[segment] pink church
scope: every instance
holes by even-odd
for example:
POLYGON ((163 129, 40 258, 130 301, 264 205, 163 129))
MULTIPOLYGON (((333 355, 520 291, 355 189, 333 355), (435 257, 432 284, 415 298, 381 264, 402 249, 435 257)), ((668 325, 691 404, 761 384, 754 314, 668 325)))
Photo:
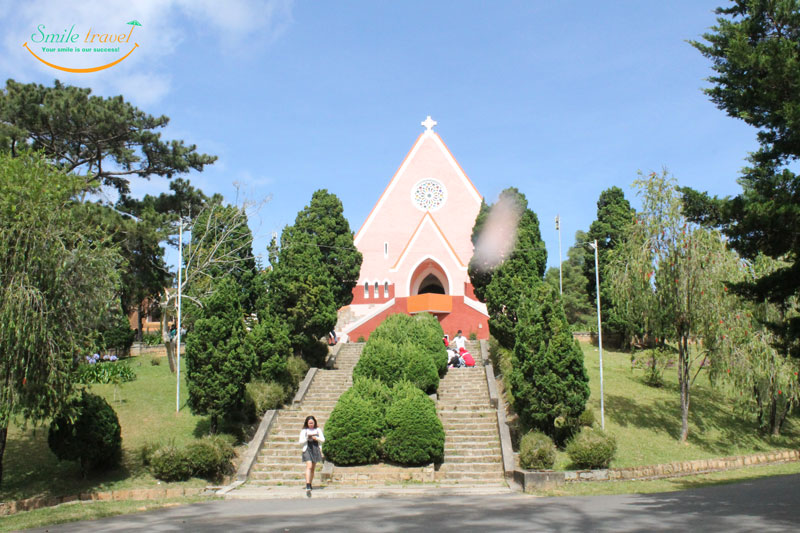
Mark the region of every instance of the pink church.
POLYGON ((473 253, 471 232, 481 204, 481 196, 440 137, 432 128, 437 124, 430 116, 420 124, 426 128, 419 136, 365 221, 355 236, 355 245, 363 255, 362 267, 351 305, 340 309, 337 331, 353 340, 365 338, 390 314, 428 312, 437 316, 445 332, 452 337, 460 328, 467 337, 473 333, 480 339, 489 338, 487 306, 476 299, 466 270, 473 253))

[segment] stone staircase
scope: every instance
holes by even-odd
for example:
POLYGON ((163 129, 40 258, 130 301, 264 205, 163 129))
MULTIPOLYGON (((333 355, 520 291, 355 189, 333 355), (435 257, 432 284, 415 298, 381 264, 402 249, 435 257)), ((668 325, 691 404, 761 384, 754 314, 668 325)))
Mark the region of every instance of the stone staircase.
MULTIPOLYGON (((362 344, 347 343, 342 346, 336 359, 336 368, 328 370, 322 369, 317 371, 313 381, 301 404, 280 410, 250 474, 249 484, 259 486, 304 486, 305 465, 301 459, 301 447, 297 441, 306 416, 313 415, 323 428, 340 395, 352 385, 352 370, 360 356, 362 344)), ((315 483, 319 483, 319 471, 323 466, 318 463, 315 483)))
MULTIPOLYGON (((476 359, 477 367, 451 369, 440 382, 437 409, 445 431, 445 462, 436 468, 432 465, 409 468, 383 464, 348 467, 335 467, 327 484, 337 486, 384 486, 388 484, 411 482, 456 485, 504 486, 503 467, 495 410, 490 406, 485 374, 478 341, 469 341, 466 347, 476 359)), ((304 485, 304 465, 300 457, 300 447, 297 441, 305 416, 313 414, 323 428, 340 395, 352 385, 352 370, 359 358, 363 344, 348 343, 341 346, 334 370, 318 370, 302 403, 280 411, 250 475, 249 485, 268 487, 304 485)), ((322 482, 320 471, 323 465, 319 465, 315 483, 322 482)))
POLYGON ((480 344, 476 341, 468 341, 467 348, 476 360, 476 367, 449 369, 447 374, 440 380, 437 408, 438 414, 445 430, 445 458, 435 475, 435 481, 450 484, 504 484, 503 464, 497 425, 496 411, 490 404, 485 371, 481 357, 480 344))

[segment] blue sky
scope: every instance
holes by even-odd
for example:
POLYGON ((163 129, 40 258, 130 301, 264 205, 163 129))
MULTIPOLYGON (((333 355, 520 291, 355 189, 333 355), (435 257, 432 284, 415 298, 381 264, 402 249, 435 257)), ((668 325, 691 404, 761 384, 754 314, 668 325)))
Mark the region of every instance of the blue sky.
MULTIPOLYGON (((482 195, 491 203, 506 186, 518 186, 538 215, 551 266, 558 264, 558 242, 552 219, 561 214, 564 256, 576 230, 586 230, 595 217, 597 197, 608 186, 621 186, 634 205, 639 205, 630 186, 638 171, 669 169, 682 184, 723 195, 738 193, 736 178, 748 152, 756 149, 755 131, 717 109, 702 92, 711 64, 685 41, 697 38, 716 22, 713 9, 725 1, 686 0, 666 2, 635 0, 609 2, 531 0, 523 2, 438 1, 364 2, 153 0, 130 2, 1 2, 0 76, 50 85, 57 78, 107 96, 121 94, 148 113, 172 118, 163 136, 197 144, 200 151, 220 156, 217 164, 187 177, 207 194, 218 192, 235 202, 237 182, 241 196, 270 199, 251 220, 256 255, 263 255, 271 233, 290 223, 317 189, 325 188, 341 197, 352 231, 357 231, 422 129, 420 123, 429 113, 438 123, 436 129, 482 195), (40 23, 53 28, 119 25, 136 18, 139 49, 118 66, 91 74, 66 74, 37 63, 22 46, 40 23)), ((134 195, 156 194, 169 188, 165 179, 133 183, 134 195)))

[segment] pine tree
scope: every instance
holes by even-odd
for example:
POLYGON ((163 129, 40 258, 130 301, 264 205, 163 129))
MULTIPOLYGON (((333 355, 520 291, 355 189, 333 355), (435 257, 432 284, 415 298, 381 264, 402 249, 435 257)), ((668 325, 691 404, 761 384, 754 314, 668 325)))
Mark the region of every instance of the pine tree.
POLYGON ((530 287, 536 286, 542 282, 546 265, 546 249, 540 233, 538 218, 534 212, 527 208, 527 198, 515 188, 509 188, 502 192, 498 201, 486 215, 485 220, 480 214, 476 222, 478 249, 482 246, 480 242, 482 232, 489 231, 513 235, 516 228, 516 237, 508 253, 498 247, 497 253, 486 254, 476 251, 470 263, 470 278, 473 285, 482 288, 476 289, 476 296, 485 301, 490 316, 489 325, 491 334, 505 347, 511 349, 514 344, 514 333, 517 320, 517 311, 530 287), (498 206, 510 216, 499 217, 501 225, 517 222, 516 227, 498 228, 492 217, 491 210, 498 206))
POLYGON ((515 409, 526 426, 535 428, 558 440, 563 440, 565 434, 584 410, 589 396, 588 375, 585 368, 583 354, 577 342, 572 335, 556 291, 546 284, 541 284, 531 290, 518 312, 519 318, 516 328, 516 340, 512 357, 511 391, 515 409))
POLYGON ((193 413, 211 415, 211 433, 216 432, 220 418, 241 407, 244 399, 245 386, 250 366, 244 347, 245 329, 237 285, 229 276, 218 281, 215 289, 205 301, 186 344, 186 375, 189 397, 188 403, 193 413))
POLYGON ((314 191, 310 204, 298 213, 294 226, 295 232, 304 232, 314 237, 321 253, 323 262, 333 282, 334 301, 337 309, 350 304, 353 296, 352 292, 358 280, 363 256, 354 246, 353 235, 348 222, 343 213, 343 207, 339 198, 325 189, 314 191))
MULTIPOLYGON (((588 329, 596 325, 596 308, 594 303, 590 298, 587 291, 587 282, 584 272, 584 247, 583 243, 587 242, 587 237, 585 232, 578 230, 575 236, 576 244, 567 251, 568 260, 562 262, 561 283, 563 290, 561 297, 568 323, 579 328, 588 329)), ((545 276, 545 280, 555 291, 559 291, 559 273, 557 268, 549 268, 545 276)))

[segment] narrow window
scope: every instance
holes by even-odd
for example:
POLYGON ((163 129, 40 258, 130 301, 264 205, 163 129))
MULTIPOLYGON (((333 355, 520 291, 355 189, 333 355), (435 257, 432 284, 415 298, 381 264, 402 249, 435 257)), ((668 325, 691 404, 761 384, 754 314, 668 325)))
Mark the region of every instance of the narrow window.
POLYGON ((370 283, 366 282, 364 284, 364 299, 369 298, 369 284, 370 283))
POLYGON ((387 258, 388 258, 388 242, 385 242, 384 245, 384 257, 387 258))
POLYGON ((379 297, 379 283, 376 281, 374 284, 374 297, 377 298, 379 297))
POLYGON ((384 290, 383 294, 384 298, 388 298, 389 296, 389 282, 387 281, 385 282, 384 283, 384 290))

